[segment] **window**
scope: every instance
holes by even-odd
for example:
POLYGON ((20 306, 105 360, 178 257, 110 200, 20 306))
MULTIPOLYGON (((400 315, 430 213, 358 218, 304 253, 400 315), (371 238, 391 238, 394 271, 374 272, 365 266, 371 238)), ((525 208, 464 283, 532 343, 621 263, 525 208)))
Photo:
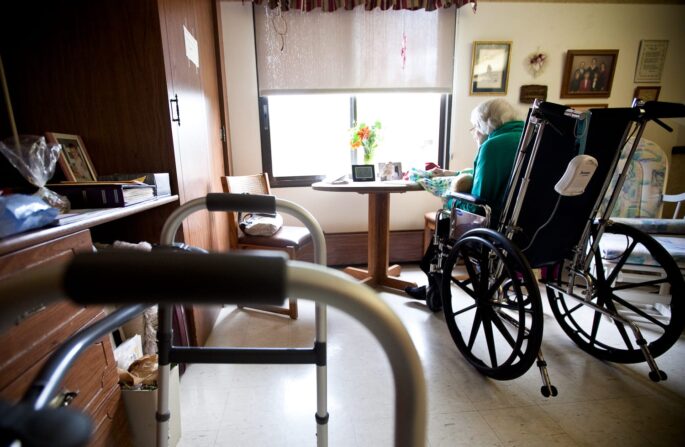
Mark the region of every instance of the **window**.
POLYGON ((276 18, 268 8, 254 8, 256 57, 259 92, 263 169, 271 174, 272 186, 293 186, 306 185, 329 174, 341 175, 350 169, 350 129, 355 121, 372 123, 378 120, 382 123, 381 140, 374 158, 380 162, 401 162, 404 170, 412 166, 422 167, 427 160, 444 164, 443 152, 449 137, 449 105, 453 79, 453 64, 456 8, 439 8, 435 11, 381 10, 366 11, 361 4, 353 10, 340 10, 333 14, 315 10, 304 15, 296 11, 283 12, 276 18), (282 31, 276 24, 287 24, 287 34, 282 31))
POLYGON ((412 167, 422 168, 429 161, 445 165, 449 121, 448 95, 436 93, 361 93, 356 95, 342 94, 311 94, 269 95, 261 98, 262 156, 265 171, 269 173, 273 186, 306 186, 328 175, 341 175, 349 172, 351 163, 350 129, 355 122, 372 123, 379 119, 382 126, 378 147, 374 156, 374 162, 400 162, 404 171, 412 167))

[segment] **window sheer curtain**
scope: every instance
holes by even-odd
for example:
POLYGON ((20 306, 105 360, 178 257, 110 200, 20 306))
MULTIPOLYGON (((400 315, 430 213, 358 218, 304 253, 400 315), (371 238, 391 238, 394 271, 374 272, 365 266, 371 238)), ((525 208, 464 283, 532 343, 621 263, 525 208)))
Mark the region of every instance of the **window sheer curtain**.
MULTIPOLYGON (((288 93, 312 93, 404 91, 449 93, 452 88, 456 8, 443 8, 432 11, 403 9, 390 11, 375 9, 368 11, 360 6, 352 10, 340 10, 333 14, 318 9, 305 14, 298 11, 278 12, 265 6, 255 6, 255 30, 259 91, 260 96, 288 93)), ((392 6, 392 1, 374 3, 392 6)))

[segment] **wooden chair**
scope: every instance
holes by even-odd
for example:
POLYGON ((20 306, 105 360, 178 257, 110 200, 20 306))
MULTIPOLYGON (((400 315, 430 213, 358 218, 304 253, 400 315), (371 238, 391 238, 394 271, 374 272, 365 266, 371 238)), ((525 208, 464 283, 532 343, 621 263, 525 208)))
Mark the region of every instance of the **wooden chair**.
MULTIPOLYGON (((261 250, 276 250, 285 251, 291 259, 295 260, 300 258, 302 251, 312 241, 309 231, 304 227, 283 225, 279 231, 272 236, 253 236, 245 234, 239 229, 236 213, 230 212, 229 217, 229 237, 231 248, 261 250)), ((272 194, 267 173, 239 176, 225 176, 221 178, 223 191, 229 193, 272 194)), ((266 306, 254 307, 260 310, 287 315, 292 319, 298 319, 297 299, 290 298, 287 309, 273 306, 266 306)))

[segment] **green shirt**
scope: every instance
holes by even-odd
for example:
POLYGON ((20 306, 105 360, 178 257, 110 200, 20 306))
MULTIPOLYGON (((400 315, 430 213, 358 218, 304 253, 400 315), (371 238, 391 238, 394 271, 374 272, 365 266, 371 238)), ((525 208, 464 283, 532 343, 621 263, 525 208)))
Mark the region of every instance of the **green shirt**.
MULTIPOLYGON (((486 201, 492 210, 492 217, 491 224, 497 222, 501 208, 504 203, 504 197, 517 151, 519 142, 524 126, 524 121, 512 121, 504 124, 491 133, 480 146, 474 162, 473 184, 471 194, 486 201)), ((472 212, 477 211, 477 207, 468 206, 468 208, 459 206, 472 212)))

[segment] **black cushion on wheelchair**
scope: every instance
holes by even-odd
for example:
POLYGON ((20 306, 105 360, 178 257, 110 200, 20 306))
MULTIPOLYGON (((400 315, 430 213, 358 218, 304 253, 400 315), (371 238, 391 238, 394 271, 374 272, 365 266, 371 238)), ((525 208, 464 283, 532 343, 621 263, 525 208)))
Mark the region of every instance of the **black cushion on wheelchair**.
POLYGON ((223 303, 282 304, 285 299, 286 253, 271 251, 203 254, 160 251, 147 253, 122 251, 105 253, 78 253, 67 267, 64 276, 64 290, 71 299, 82 304, 107 303, 223 303))
MULTIPOLYGON (((522 230, 514 235, 513 240, 520 249, 526 248, 524 253, 533 268, 551 264, 561 260, 570 255, 571 250, 579 241, 586 224, 591 217, 593 207, 609 174, 610 169, 622 148, 623 138, 631 121, 637 118, 638 110, 632 108, 592 109, 584 154, 597 158, 598 166, 594 175, 583 194, 575 197, 561 197, 558 207, 550 223, 539 232, 532 245, 528 247, 536 231, 550 218, 560 196, 553 188, 562 176, 570 160, 579 153, 575 132, 576 120, 559 113, 559 105, 547 107, 553 112, 543 116, 551 124, 545 128, 531 173, 530 183, 521 210, 517 225, 522 230)), ((525 161, 524 172, 530 161, 530 150, 525 161)), ((522 179, 515 179, 515 186, 517 191, 522 179)))

